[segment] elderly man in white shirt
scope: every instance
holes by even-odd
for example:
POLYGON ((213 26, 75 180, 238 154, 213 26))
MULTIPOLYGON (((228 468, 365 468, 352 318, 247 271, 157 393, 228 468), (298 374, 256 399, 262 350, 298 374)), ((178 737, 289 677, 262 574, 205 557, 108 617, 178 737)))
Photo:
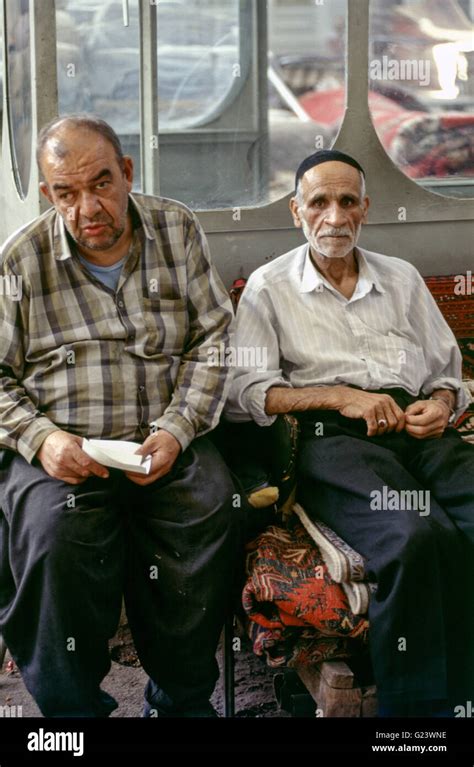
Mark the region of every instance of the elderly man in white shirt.
POLYGON ((270 425, 280 413, 294 412, 301 424, 298 494, 308 513, 320 517, 366 558, 369 575, 378 585, 369 609, 371 654, 378 691, 380 716, 450 715, 474 693, 473 608, 468 582, 474 537, 474 450, 450 426, 466 407, 469 399, 461 383, 461 356, 454 337, 416 269, 409 262, 364 250, 356 245, 369 206, 363 169, 353 157, 335 150, 323 150, 303 160, 296 173, 296 192, 290 203, 294 224, 302 228, 308 243, 257 269, 250 277, 240 302, 232 346, 258 349, 267 365, 237 369, 225 415, 234 422, 252 419, 262 426, 270 425))

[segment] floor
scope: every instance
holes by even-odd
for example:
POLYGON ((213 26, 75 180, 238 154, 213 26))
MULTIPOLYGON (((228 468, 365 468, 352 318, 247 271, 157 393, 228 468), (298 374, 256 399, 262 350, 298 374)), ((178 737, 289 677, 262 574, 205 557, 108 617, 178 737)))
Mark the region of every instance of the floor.
MULTIPOLYGON (((279 709, 274 693, 273 684, 275 670, 268 668, 262 660, 253 654, 248 641, 244 637, 241 641, 241 649, 235 652, 235 717, 256 718, 288 718, 290 714, 279 709)), ((111 654, 114 659, 110 672, 104 681, 103 688, 115 697, 120 706, 111 717, 140 717, 142 712, 143 689, 146 681, 146 675, 140 666, 130 637, 126 629, 122 627, 111 644, 111 654)), ((8 654, 0 676, 0 707, 9 706, 12 715, 27 717, 40 716, 40 712, 25 687, 18 671, 9 660, 8 654)), ((224 701, 222 663, 222 646, 220 645, 217 656, 222 672, 211 700, 219 715, 224 716, 224 701)))

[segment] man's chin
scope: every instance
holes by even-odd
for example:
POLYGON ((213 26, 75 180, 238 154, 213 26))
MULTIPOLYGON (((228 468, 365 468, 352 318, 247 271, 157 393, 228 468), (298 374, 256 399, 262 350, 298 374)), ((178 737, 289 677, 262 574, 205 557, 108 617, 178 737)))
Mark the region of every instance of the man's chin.
POLYGON ((85 249, 93 251, 106 251, 112 248, 115 243, 115 241, 100 242, 80 239, 77 239, 76 242, 79 247, 85 249))
POLYGON ((88 239, 80 238, 75 238, 76 244, 81 248, 93 251, 106 251, 112 248, 117 242, 119 240, 122 233, 117 236, 109 237, 101 239, 102 238, 92 238, 88 239))
POLYGON ((354 242, 346 243, 343 247, 342 245, 336 246, 331 246, 323 245, 323 247, 317 245, 315 249, 313 244, 312 248, 314 250, 315 250, 318 255, 324 258, 333 259, 339 259, 344 258, 350 254, 351 254, 354 248, 354 242))

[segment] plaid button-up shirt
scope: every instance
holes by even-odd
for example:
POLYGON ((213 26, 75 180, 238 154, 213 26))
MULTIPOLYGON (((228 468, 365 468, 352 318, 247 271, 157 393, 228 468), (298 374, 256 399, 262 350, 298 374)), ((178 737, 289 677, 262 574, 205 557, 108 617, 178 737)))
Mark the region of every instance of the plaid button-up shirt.
POLYGON ((79 436, 142 441, 155 428, 164 428, 175 436, 184 450, 194 437, 215 427, 226 398, 229 368, 210 363, 213 350, 227 344, 227 329, 232 316, 231 302, 210 260, 206 238, 194 214, 177 201, 130 194, 130 209, 134 223, 133 240, 115 292, 96 280, 79 261, 61 218, 53 208, 11 236, 3 246, 0 291, 0 447, 17 451, 30 462, 48 434, 59 428, 79 436))

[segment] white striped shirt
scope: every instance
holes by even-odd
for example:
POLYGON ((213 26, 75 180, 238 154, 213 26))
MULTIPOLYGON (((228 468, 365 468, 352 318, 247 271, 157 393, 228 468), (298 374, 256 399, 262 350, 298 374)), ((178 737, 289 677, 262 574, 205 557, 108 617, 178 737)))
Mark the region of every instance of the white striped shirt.
POLYGON ((470 400, 461 382, 461 355, 454 337, 417 269, 406 261, 357 248, 359 275, 353 295, 348 300, 316 270, 309 256, 309 247, 306 243, 256 270, 249 279, 240 301, 231 342, 236 358, 241 360, 246 349, 249 367, 237 366, 225 416, 234 421, 253 419, 262 426, 271 424, 276 418, 265 413, 266 391, 273 386, 301 387, 342 384, 358 386, 366 391, 399 387, 416 396, 421 393, 428 396, 436 389, 446 388, 457 392, 456 417, 463 412, 470 400), (259 362, 253 365, 252 356, 259 362))

